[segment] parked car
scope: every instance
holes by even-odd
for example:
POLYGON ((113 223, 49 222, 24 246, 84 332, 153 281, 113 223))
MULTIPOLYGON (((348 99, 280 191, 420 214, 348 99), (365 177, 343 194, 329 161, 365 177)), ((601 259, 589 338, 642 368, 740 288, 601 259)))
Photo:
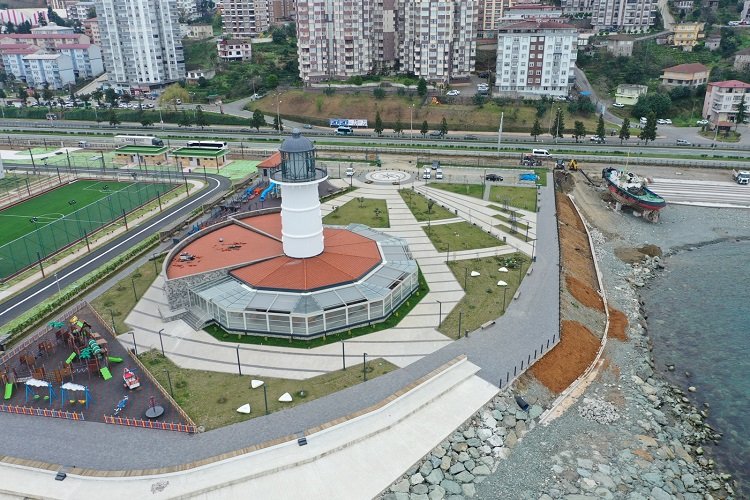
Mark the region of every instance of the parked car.
POLYGON ((556 101, 566 101, 568 100, 567 96, 555 96, 553 99, 556 101))
POLYGON ((691 142, 688 141, 684 139, 677 139, 676 144, 679 145, 683 145, 688 146, 692 145, 691 142))
POLYGON ((604 143, 606 139, 597 135, 595 135, 590 137, 590 141, 592 142, 599 143, 604 143))
POLYGON ((700 120, 699 119, 696 123, 701 126, 703 125, 707 125, 709 122, 708 120, 704 119, 700 120))
POLYGON ((347 167, 346 172, 346 176, 351 177, 355 175, 355 169, 352 167, 347 167))
POLYGON ((464 140, 478 140, 478 136, 477 136, 473 134, 468 134, 463 137, 464 140))
POLYGON ((432 170, 439 170, 440 168, 440 164, 439 160, 433 160, 431 167, 432 170))
POLYGON ((672 124, 672 120, 670 119, 664 119, 664 124, 670 124, 670 125, 672 124))
POLYGON ((648 120, 647 119, 646 117, 641 117, 640 119, 640 123, 642 124, 646 124, 648 120))
POLYGON ((422 177, 424 179, 431 179, 431 172, 430 168, 425 168, 422 177))
POLYGON ((442 132, 440 131, 434 131, 430 132, 429 136, 433 138, 442 138, 443 136, 442 132))
POLYGON ((311 129, 313 128, 311 124, 304 124, 303 127, 305 129, 311 129))
POLYGON ((458 90, 450 90, 445 94, 448 96, 458 96, 460 95, 460 91, 458 90))
POLYGON ((616 108, 624 108, 625 106, 624 104, 620 103, 613 103, 612 106, 616 108))
POLYGON ((438 169, 435 173, 435 177, 438 181, 439 180, 443 179, 443 174, 442 170, 438 169))
POLYGON ((485 180, 488 181, 494 182, 495 181, 503 181, 503 177, 497 174, 491 173, 485 175, 485 180))

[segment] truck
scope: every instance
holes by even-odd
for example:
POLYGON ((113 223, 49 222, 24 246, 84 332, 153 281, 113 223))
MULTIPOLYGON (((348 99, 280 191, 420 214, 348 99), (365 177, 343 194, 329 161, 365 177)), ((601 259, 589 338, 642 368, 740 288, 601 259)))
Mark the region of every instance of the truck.
POLYGON ((732 170, 732 177, 736 183, 742 185, 746 185, 750 184, 750 171, 742 171, 732 170))
POLYGON ((119 146, 131 145, 144 146, 163 146, 164 144, 163 140, 157 137, 151 136, 127 135, 116 135, 114 138, 114 142, 119 146))

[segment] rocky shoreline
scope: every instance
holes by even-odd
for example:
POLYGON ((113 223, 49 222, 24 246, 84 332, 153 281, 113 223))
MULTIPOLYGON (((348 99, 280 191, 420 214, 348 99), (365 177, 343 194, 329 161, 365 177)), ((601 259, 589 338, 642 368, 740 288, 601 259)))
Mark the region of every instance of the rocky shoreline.
POLYGON ((573 408, 547 426, 538 425, 538 418, 551 404, 554 397, 527 374, 496 397, 389 488, 382 498, 389 500, 428 500, 472 498, 512 498, 581 500, 587 498, 670 499, 674 498, 692 500, 734 497, 736 487, 731 476, 721 472, 705 448, 720 441, 721 435, 706 422, 710 407, 696 408, 683 391, 656 375, 647 328, 647 315, 638 292, 665 267, 661 257, 646 255, 629 265, 617 258, 601 233, 594 229, 591 233, 600 263, 605 272, 605 284, 610 302, 623 310, 629 321, 626 341, 609 340, 603 357, 604 363, 597 378, 573 408), (519 392, 532 406, 526 413, 518 407, 513 396, 519 392))

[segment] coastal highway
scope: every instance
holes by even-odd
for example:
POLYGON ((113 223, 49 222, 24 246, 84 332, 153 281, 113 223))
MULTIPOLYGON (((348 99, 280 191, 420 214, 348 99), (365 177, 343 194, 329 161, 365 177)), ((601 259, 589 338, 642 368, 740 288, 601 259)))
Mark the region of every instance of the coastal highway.
POLYGON ((652 179, 649 188, 664 198, 668 203, 714 207, 729 207, 750 208, 750 186, 737 184, 731 181, 716 181, 657 178, 652 179))
MULTIPOLYGON (((252 129, 240 129, 236 126, 211 126, 204 129, 169 126, 145 129, 137 124, 124 124, 117 127, 70 121, 56 122, 25 120, 0 120, 0 145, 18 145, 24 140, 71 141, 86 140, 95 144, 109 144, 114 142, 113 136, 118 134, 155 135, 162 138, 172 146, 181 145, 186 137, 213 139, 221 138, 238 147, 241 142, 246 147, 259 147, 275 149, 280 139, 289 133, 289 128, 282 134, 266 130, 259 133, 252 129)), ((506 149, 528 150, 533 147, 545 148, 554 154, 555 149, 563 149, 568 152, 595 153, 631 152, 635 155, 643 155, 645 151, 650 156, 695 155, 707 155, 706 159, 713 157, 745 157, 748 147, 739 145, 730 146, 720 145, 715 149, 709 148, 711 141, 695 144, 700 147, 677 146, 672 140, 640 145, 638 139, 633 139, 620 146, 619 139, 613 139, 611 143, 599 144, 587 142, 576 143, 570 138, 561 139, 557 142, 541 140, 535 143, 528 134, 504 133, 502 147, 506 149)), ((430 151, 439 152, 441 148, 451 146, 486 152, 497 151, 497 134, 471 133, 478 139, 464 140, 465 133, 456 132, 443 139, 423 138, 416 132, 412 138, 408 133, 400 137, 385 134, 379 138, 370 131, 355 131, 354 136, 338 136, 329 128, 317 127, 303 131, 309 137, 332 145, 368 147, 407 146, 411 145, 423 148, 436 148, 430 151)))
MULTIPOLYGON (((62 289, 138 243, 183 217, 194 209, 226 192, 231 186, 231 181, 225 177, 208 174, 207 178, 208 184, 205 188, 147 221, 143 225, 136 227, 114 239, 93 250, 82 258, 57 271, 56 275, 49 275, 32 286, 10 298, 0 304, 0 326, 5 324, 23 312, 40 303, 57 292, 59 285, 62 289)), ((204 180, 204 176, 189 176, 197 179, 204 180)))

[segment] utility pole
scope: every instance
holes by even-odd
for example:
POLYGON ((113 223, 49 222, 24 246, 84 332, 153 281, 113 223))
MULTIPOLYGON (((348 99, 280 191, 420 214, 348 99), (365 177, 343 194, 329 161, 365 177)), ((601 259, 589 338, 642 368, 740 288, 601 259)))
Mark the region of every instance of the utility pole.
POLYGON ((500 125, 499 124, 498 139, 498 152, 500 152, 501 145, 502 141, 503 126, 504 118, 504 112, 501 112, 500 125))

